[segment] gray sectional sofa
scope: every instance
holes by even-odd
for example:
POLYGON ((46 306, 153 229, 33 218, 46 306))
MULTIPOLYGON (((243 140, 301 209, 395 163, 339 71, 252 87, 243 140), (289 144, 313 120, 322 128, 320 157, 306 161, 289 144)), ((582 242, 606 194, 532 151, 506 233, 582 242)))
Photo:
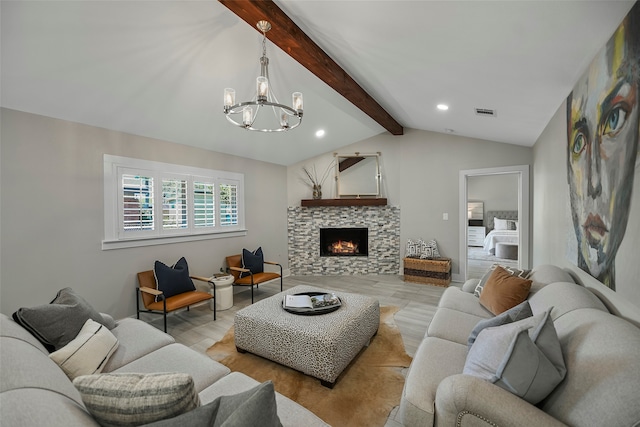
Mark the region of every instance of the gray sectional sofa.
MULTIPOLYGON (((78 391, 62 370, 48 357, 49 353, 42 344, 10 317, 0 313, 0 424, 8 426, 89 426, 98 425, 87 410, 78 391)), ((140 320, 126 318, 118 321, 111 331, 118 339, 119 345, 107 363, 103 372, 128 373, 181 372, 192 375, 202 406, 222 395, 233 395, 257 386, 258 382, 240 373, 231 373, 227 367, 175 341, 172 337, 140 320)), ((277 412, 283 426, 327 426, 322 420, 306 409, 288 398, 276 393, 277 412)))
POLYGON ((553 307, 550 315, 559 339, 567 371, 564 380, 540 403, 533 405, 490 382, 462 373, 468 353, 467 340, 472 330, 479 321, 493 316, 473 294, 477 281, 469 281, 461 288, 449 287, 442 296, 439 306, 417 351, 407 375, 399 412, 404 426, 549 426, 561 425, 582 426, 640 426, 640 328, 609 313, 603 303, 589 290, 575 283, 567 272, 555 266, 545 265, 534 269, 530 278, 533 282, 528 299, 533 314, 542 313, 553 307))

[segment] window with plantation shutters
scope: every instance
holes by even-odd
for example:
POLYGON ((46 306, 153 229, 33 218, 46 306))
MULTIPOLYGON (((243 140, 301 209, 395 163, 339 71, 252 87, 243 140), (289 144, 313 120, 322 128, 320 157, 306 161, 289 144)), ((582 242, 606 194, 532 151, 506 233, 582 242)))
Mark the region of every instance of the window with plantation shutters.
POLYGON ((216 225, 215 204, 215 184, 212 182, 204 182, 200 181, 194 181, 193 193, 194 197, 194 228, 211 228, 216 225))
POLYGON ((122 195, 123 199, 122 208, 122 227, 124 232, 133 231, 150 230, 154 230, 153 201, 153 178, 148 176, 135 175, 123 173, 121 181, 122 183, 122 195))
POLYGON ((104 249, 111 249, 215 238, 247 235, 244 227, 243 174, 212 170, 105 155, 104 164, 105 237, 102 245, 104 249))
POLYGON ((224 183, 220 185, 220 198, 221 226, 225 227, 230 226, 234 226, 238 224, 238 187, 236 184, 224 183))
POLYGON ((188 229, 188 211, 187 188, 187 183, 186 179, 174 178, 175 179, 164 178, 162 181, 162 228, 165 230, 188 229))

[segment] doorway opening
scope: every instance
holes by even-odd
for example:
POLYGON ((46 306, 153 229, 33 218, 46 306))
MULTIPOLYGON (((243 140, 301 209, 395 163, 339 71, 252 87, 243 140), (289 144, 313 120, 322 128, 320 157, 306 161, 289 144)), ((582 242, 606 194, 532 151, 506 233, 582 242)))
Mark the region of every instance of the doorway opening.
POLYGON ((481 276, 493 262, 525 269, 529 267, 529 165, 516 166, 468 170, 460 170, 460 276, 463 281, 481 276), (482 206, 482 215, 478 216, 478 205, 482 206))

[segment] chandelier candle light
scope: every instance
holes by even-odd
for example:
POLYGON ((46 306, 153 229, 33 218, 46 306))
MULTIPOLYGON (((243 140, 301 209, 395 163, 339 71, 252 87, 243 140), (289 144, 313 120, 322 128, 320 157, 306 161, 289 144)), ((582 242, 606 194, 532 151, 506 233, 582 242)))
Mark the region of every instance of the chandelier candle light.
POLYGON ((270 87, 268 70, 269 60, 266 54, 266 33, 271 29, 271 25, 268 21, 260 20, 256 26, 263 34, 262 46, 263 50, 260 60, 260 75, 257 79, 256 95, 251 101, 235 103, 235 90, 231 88, 224 88, 224 112, 228 120, 235 125, 248 130, 264 132, 275 132, 291 130, 297 127, 301 124, 303 113, 303 94, 295 91, 292 95, 292 107, 279 103, 270 87), (262 107, 271 107, 275 117, 272 127, 253 126, 262 107), (235 121, 233 116, 241 114, 242 122, 235 121), (296 119, 294 124, 289 123, 289 118, 296 119))

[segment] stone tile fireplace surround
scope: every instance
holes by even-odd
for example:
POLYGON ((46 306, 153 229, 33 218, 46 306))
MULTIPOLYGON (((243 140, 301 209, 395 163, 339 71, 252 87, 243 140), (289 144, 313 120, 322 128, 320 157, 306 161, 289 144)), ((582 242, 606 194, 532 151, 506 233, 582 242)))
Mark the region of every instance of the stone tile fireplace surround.
POLYGON ((289 265, 292 275, 337 275, 360 274, 399 274, 400 264, 400 206, 338 206, 306 207, 296 206, 288 208, 288 243, 289 265), (344 227, 368 228, 368 256, 346 257, 320 256, 320 228, 342 228, 344 227))

